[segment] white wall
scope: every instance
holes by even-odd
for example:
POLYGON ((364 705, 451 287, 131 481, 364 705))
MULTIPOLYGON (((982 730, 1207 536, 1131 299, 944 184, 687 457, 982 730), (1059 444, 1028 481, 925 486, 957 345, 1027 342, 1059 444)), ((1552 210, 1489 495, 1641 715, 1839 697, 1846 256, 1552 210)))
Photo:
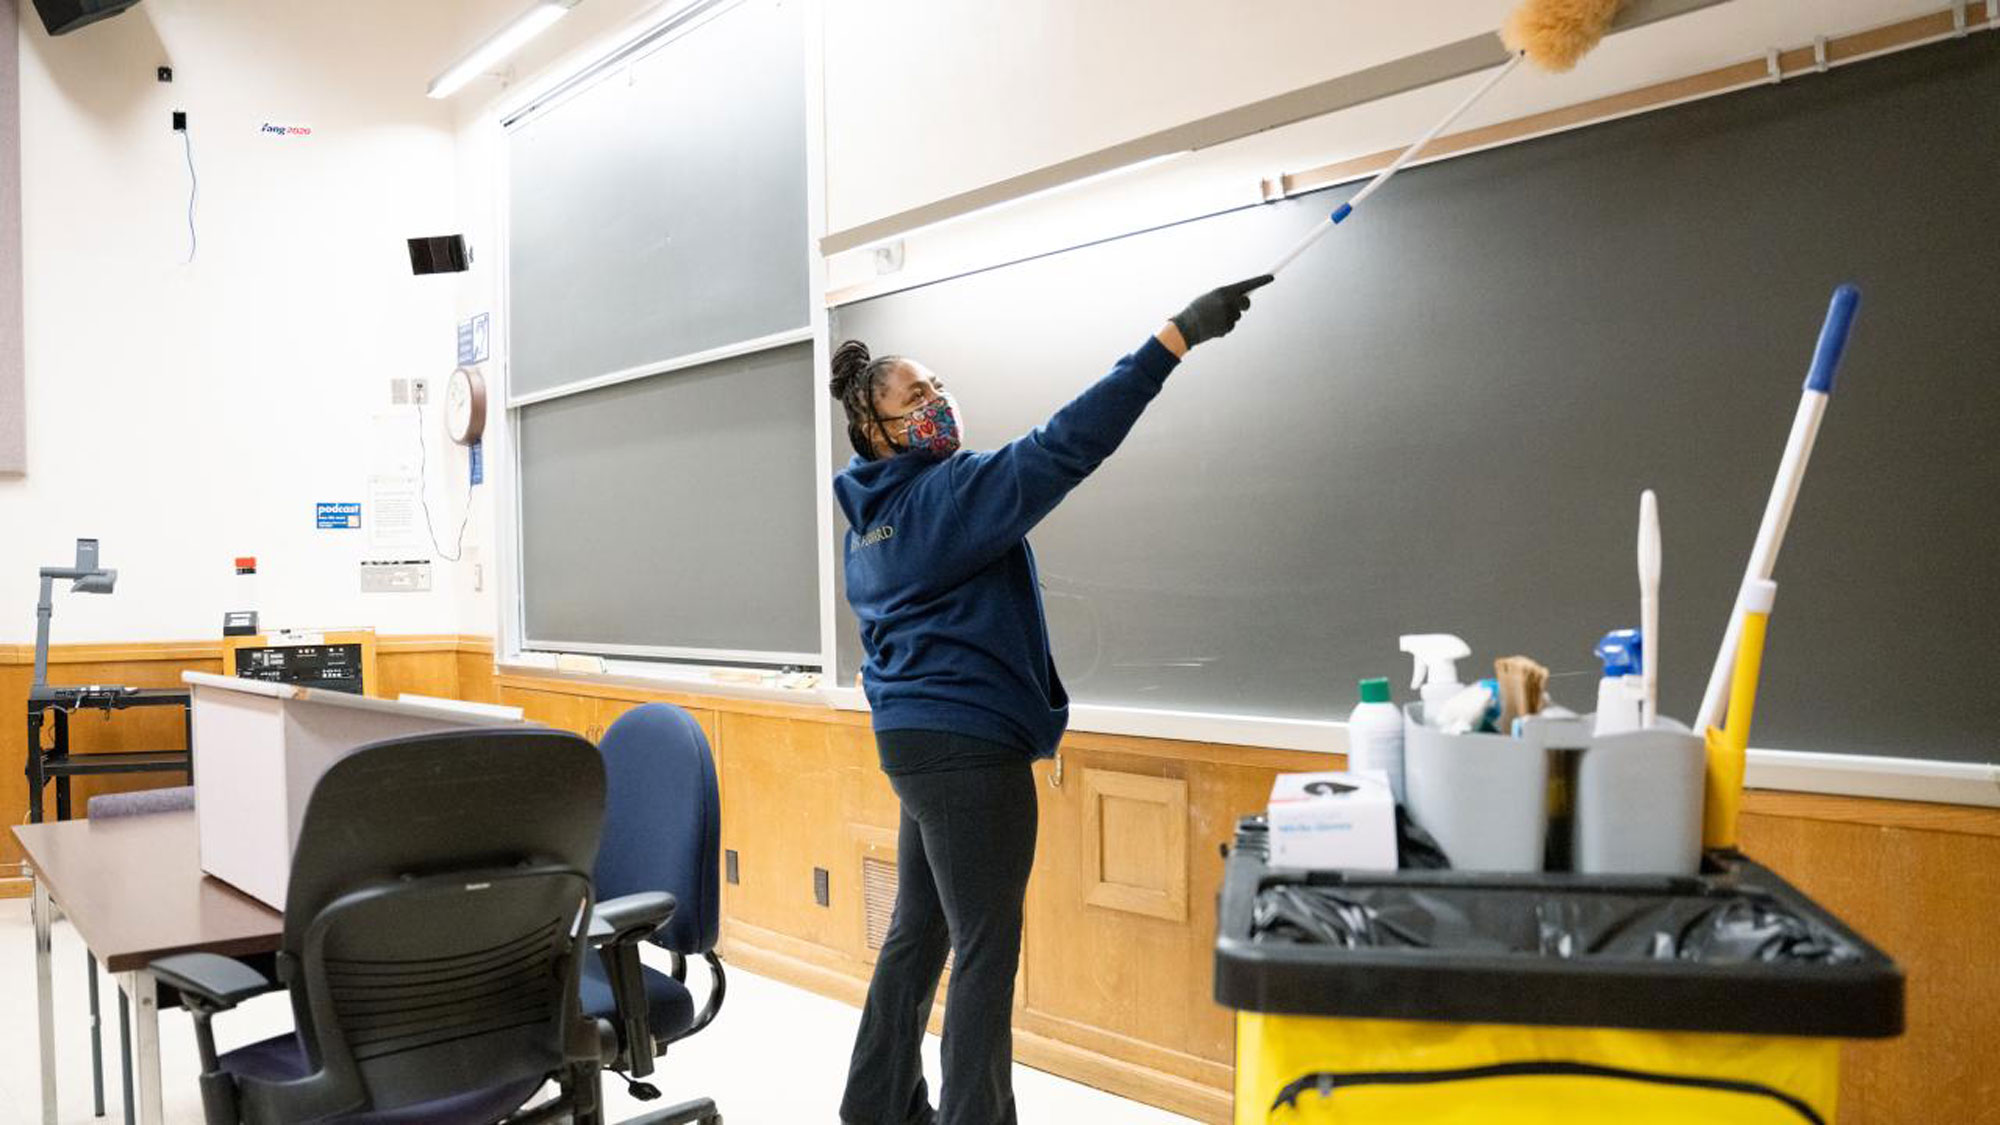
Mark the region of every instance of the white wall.
POLYGON ((0 474, 17 473, 23 466, 25 432, 22 424, 23 360, 20 338, 22 280, 20 266, 18 92, 18 55, 3 48, 17 39, 17 12, 14 0, 0 0, 0 474))
MULTIPOLYGON (((970 15, 965 4, 876 0, 826 6, 829 229, 835 231, 1253 101, 1497 27, 1516 0, 1427 5, 1275 3, 1221 6, 1188 0, 1078 4, 1046 0, 970 15)), ((1408 144, 1484 78, 1469 77, 1265 133, 923 231, 906 240, 904 274, 939 276, 1255 202, 1260 179, 1408 144)), ((1548 75, 1525 66, 1458 122, 1459 131, 1573 104, 1761 56, 1767 47, 1787 48, 1937 10, 1940 0, 1734 0, 1725 4, 1609 37, 1569 74, 1548 75)), ((866 249, 835 256, 828 265, 831 289, 876 279, 866 249)), ((1217 284, 1265 268, 1279 248, 1247 248, 1240 261, 1216 262, 1217 284)))
MULTIPOLYGON (((455 278, 412 278, 403 239, 458 228, 453 107, 424 98, 424 85, 461 47, 455 4, 423 0, 149 0, 124 14, 59 39, 48 38, 24 2, 20 42, 26 296, 27 476, 0 480, 1 643, 33 639, 32 572, 71 559, 74 537, 97 536, 121 581, 112 597, 57 595, 56 641, 216 637, 224 609, 239 607, 230 560, 241 553, 260 557, 260 609, 267 625, 368 624, 390 633, 458 631, 458 570, 440 565, 433 594, 360 595, 355 563, 367 554, 365 532, 315 532, 313 502, 362 500, 370 412, 387 404, 391 376, 429 376, 438 391, 454 365, 455 278), (198 256, 186 265, 188 169, 168 114, 187 109, 200 183, 198 256), (310 126, 311 136, 281 137, 259 132, 265 123, 310 126), (154 80, 160 63, 176 68, 171 86, 154 80)), ((456 530, 465 462, 431 412, 432 504, 441 536, 456 530)))
POLYGON ((1494 28, 1511 0, 1460 0, 1451 4, 1326 3, 1321 0, 1270 0, 1252 5, 1199 0, 1034 0, 1006 5, 918 0, 867 0, 826 6, 829 229, 837 230, 1213 113, 1494 28))

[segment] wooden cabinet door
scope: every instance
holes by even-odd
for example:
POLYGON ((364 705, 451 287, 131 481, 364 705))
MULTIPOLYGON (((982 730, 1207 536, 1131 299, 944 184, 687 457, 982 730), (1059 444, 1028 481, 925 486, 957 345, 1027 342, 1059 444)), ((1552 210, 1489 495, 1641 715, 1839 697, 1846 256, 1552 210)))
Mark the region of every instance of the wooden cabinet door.
MULTIPOLYGON (((651 701, 636 699, 598 697, 593 700, 592 719, 594 733, 586 733, 594 740, 600 740, 617 720, 630 711, 651 701)), ((718 737, 717 713, 713 710, 684 708, 695 719, 707 739, 711 756, 717 764, 718 780, 720 775, 721 746, 718 737)))
POLYGON ((631 699, 598 697, 592 700, 592 727, 585 735, 594 742, 600 741, 604 734, 619 717, 641 705, 642 701, 631 699))
POLYGON ((499 688, 501 704, 520 707, 526 719, 589 737, 595 726, 595 701, 589 697, 548 690, 521 688, 509 685, 499 688))
POLYGON ((1041 832, 1024 936, 1021 1024, 1028 1029, 1063 1035, 1114 1057, 1212 1086, 1227 1087, 1232 1047, 1231 1015, 1212 1001, 1212 958, 1222 861, 1217 849, 1239 813, 1254 811, 1269 788, 1271 771, 1214 762, 1183 761, 1066 746, 1061 788, 1049 787, 1051 765, 1041 764, 1041 832))

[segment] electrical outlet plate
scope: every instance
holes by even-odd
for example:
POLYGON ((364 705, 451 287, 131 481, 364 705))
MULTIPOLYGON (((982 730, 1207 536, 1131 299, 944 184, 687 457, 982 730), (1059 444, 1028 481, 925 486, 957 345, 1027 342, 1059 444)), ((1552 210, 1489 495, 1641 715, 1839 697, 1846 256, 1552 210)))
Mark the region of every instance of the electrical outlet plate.
POLYGON ((414 378, 409 380, 411 401, 414 405, 428 405, 430 401, 429 393, 431 381, 427 378, 414 378))

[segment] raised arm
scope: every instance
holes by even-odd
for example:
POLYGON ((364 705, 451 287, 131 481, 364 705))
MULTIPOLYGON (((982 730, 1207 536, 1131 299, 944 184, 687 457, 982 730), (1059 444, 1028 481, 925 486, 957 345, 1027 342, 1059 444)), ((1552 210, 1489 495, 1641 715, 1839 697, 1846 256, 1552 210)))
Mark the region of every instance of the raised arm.
POLYGON ((1272 279, 1265 275, 1213 290, 1199 297, 1136 350, 1120 359, 1111 371, 1032 432, 992 452, 962 456, 949 463, 950 482, 963 524, 965 548, 983 558, 1008 547, 1024 536, 1074 488, 1116 450, 1188 349, 1229 332, 1250 304, 1249 293, 1272 279))

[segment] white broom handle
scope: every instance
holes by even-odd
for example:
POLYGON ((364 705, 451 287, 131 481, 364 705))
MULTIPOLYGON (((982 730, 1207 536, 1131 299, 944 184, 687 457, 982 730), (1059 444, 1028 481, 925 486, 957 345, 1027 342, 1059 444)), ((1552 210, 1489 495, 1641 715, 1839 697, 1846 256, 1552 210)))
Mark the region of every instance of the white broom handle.
POLYGON ((1802 397, 1760 528, 1705 692, 1694 730, 1703 731, 1712 726, 1719 728, 1723 720, 1736 650, 1742 629, 1742 594, 1754 581, 1770 580, 1799 491, 1805 471, 1828 400, 1827 395, 1808 390, 1802 397))
POLYGON ((1638 569, 1641 591, 1642 685, 1641 727, 1654 727, 1657 718, 1658 684, 1660 653, 1659 597, 1662 553, 1657 498, 1652 489, 1642 491, 1638 539, 1638 569))
POLYGON ((1385 184, 1415 156, 1512 71, 1524 56, 1518 51, 1433 127, 1399 154, 1389 166, 1373 178, 1353 197, 1336 208, 1328 218, 1315 225, 1305 236, 1265 272, 1273 277, 1286 267, 1335 225, 1344 220, 1354 209, 1385 184))

